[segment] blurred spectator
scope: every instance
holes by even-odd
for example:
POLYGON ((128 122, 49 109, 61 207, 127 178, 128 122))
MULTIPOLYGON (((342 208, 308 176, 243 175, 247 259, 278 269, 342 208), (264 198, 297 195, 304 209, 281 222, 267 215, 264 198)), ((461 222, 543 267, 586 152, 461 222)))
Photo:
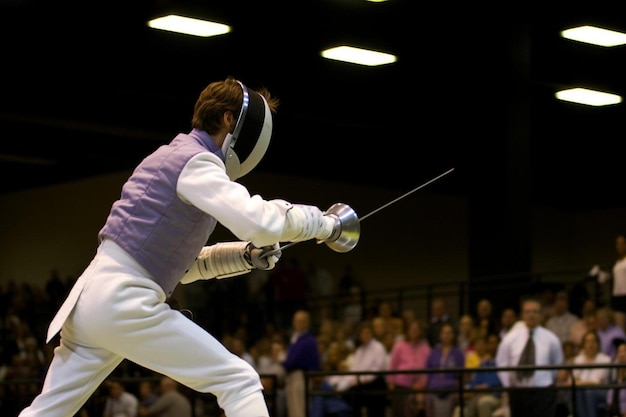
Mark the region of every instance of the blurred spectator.
POLYGON ((560 341, 562 343, 570 339, 571 329, 574 324, 579 320, 579 317, 571 312, 569 308, 569 300, 567 292, 563 291, 559 291, 555 296, 555 300, 553 306, 552 315, 547 320, 545 324, 546 328, 556 334, 560 341))
POLYGON ((108 397, 106 399, 102 417, 136 417, 138 412, 138 398, 133 394, 127 392, 122 382, 117 380, 110 380, 105 383, 109 393, 108 397))
POLYGON ((286 395, 287 413, 289 417, 305 417, 307 413, 306 406, 306 392, 304 372, 309 371, 317 371, 321 370, 321 359, 316 338, 310 331, 311 321, 309 312, 305 310, 298 310, 293 314, 292 321, 292 334, 283 365, 286 372, 285 387, 286 395))
POLYGON ((427 338, 431 346, 437 345, 440 341, 441 328, 446 324, 451 324, 456 332, 455 326, 448 312, 447 306, 443 298, 434 298, 431 304, 429 320, 427 332, 427 338))
MULTIPOLYGON (((455 329, 453 325, 449 323, 445 323, 440 326, 440 332, 439 341, 431 350, 426 363, 426 369, 463 368, 465 359, 463 351, 456 345, 456 338, 455 329)), ((449 417, 452 415, 454 408, 458 403, 458 394, 455 392, 430 392, 425 394, 425 413, 426 417, 449 417)), ((458 389, 462 376, 456 372, 446 372, 444 373, 429 373, 427 381, 427 389, 432 390, 441 390, 458 389)))
POLYGON ((403 328, 407 329, 406 328, 406 324, 412 321, 417 319, 417 317, 414 309, 412 308, 406 308, 402 311, 401 316, 401 318, 403 322, 403 328))
POLYGON ((28 378, 42 379, 45 375, 47 363, 43 350, 40 347, 35 337, 31 335, 25 337, 19 353, 20 360, 28 369, 28 378))
MULTIPOLYGON (((418 370, 426 367, 426 361, 430 353, 431 348, 427 341, 423 327, 418 320, 406 323, 405 338, 396 342, 391 352, 389 370, 418 370)), ((424 390, 427 382, 427 374, 411 373, 402 374, 390 374, 386 377, 388 388, 396 393, 391 394, 392 417, 412 417, 415 411, 423 408, 423 401, 424 393, 413 393, 409 390, 424 390)))
POLYGON ((598 280, 601 284, 606 283, 610 283, 611 287, 610 294, 611 294, 610 305, 615 315, 615 324, 619 326, 624 331, 626 331, 626 233, 619 233, 615 239, 615 246, 616 258, 611 273, 601 270, 599 266, 595 265, 591 270, 590 275, 597 276, 598 280))
POLYGON ((225 344, 228 349, 234 354, 241 358, 247 362, 255 368, 256 368, 256 364, 252 354, 248 350, 244 340, 242 338, 237 336, 234 336, 228 339, 228 344, 225 344))
MULTIPOLYGON (((464 314, 459 318, 458 329, 458 333, 456 341, 457 346, 466 354, 468 352, 474 350, 474 343, 478 335, 478 328, 476 327, 474 318, 469 314, 464 314)), ((477 367, 478 363, 475 364, 477 367)))
POLYGON ((587 300, 583 305, 582 316, 570 326, 570 335, 569 340, 579 348, 581 344, 583 335, 589 330, 597 330, 596 317, 596 303, 592 300, 587 300))
MULTIPOLYGON (((599 409, 606 411, 606 405, 607 389, 593 388, 593 386, 607 384, 609 380, 609 368, 585 368, 583 369, 574 369, 572 373, 576 386, 580 388, 576 392, 576 409, 578 417, 600 417, 599 409)), ((596 331, 590 330, 584 336, 580 351, 574 359, 573 364, 577 365, 606 364, 611 363, 611 358, 606 354, 600 351, 600 340, 596 331)))
MULTIPOLYGON (((501 406, 501 402, 502 392, 498 389, 502 387, 497 371, 492 370, 488 371, 476 371, 466 385, 469 389, 483 389, 487 392, 477 392, 467 393, 465 398, 466 402, 463 412, 463 417, 491 417, 493 412, 501 406), (489 389, 497 389, 492 391, 489 389)), ((495 368, 495 356, 499 343, 499 337, 494 333, 478 338, 476 342, 476 352, 480 354, 480 362, 477 368, 495 368)), ((453 417, 459 417, 461 413, 461 409, 458 405, 454 411, 453 417)))
POLYGON ((168 377, 163 376, 160 380, 159 385, 159 395, 157 400, 151 405, 147 407, 139 407, 138 416, 169 417, 192 417, 192 408, 190 400, 179 391, 179 383, 168 377))
MULTIPOLYGON (((556 417, 564 417, 568 416, 572 413, 571 394, 570 390, 561 389, 557 392, 556 417)), ((562 343, 563 357, 564 355, 563 364, 566 365, 572 365, 579 351, 579 346, 568 340, 562 343)), ((571 385, 571 369, 562 369, 557 371, 555 386, 559 387, 567 387, 571 385)))
MULTIPOLYGON (((488 342, 487 336, 477 336, 473 344, 473 348, 471 350, 464 352, 465 360, 465 368, 477 368, 485 360, 489 359, 491 357, 493 360, 493 355, 489 352, 487 344, 488 342)), ((465 379, 469 379, 474 375, 471 373, 464 373, 468 377, 465 379)))
POLYGON ((371 323, 373 334, 376 339, 382 343, 388 333, 393 335, 391 328, 389 326, 389 322, 383 318, 379 316, 372 318, 371 323))
POLYGON ((614 341, 618 339, 626 339, 626 335, 622 328, 615 323, 613 311, 610 307, 601 307, 596 310, 596 319, 597 333, 600 339, 600 350, 612 359, 614 358, 616 349, 614 341))
POLYGON ((555 285, 545 284, 538 284, 542 289, 536 294, 536 298, 539 300, 541 307, 541 313, 542 320, 541 325, 545 327, 545 323, 552 315, 554 311, 554 304, 556 293, 555 285))
POLYGON ((146 408, 151 406, 158 398, 153 382, 148 380, 140 382, 138 387, 139 403, 139 407, 143 407, 146 408))
POLYGON ((276 417, 287 417, 286 411, 287 407, 286 403, 285 382, 286 372, 283 363, 286 357, 286 348, 284 343, 279 338, 275 338, 270 343, 270 351, 268 356, 264 356, 259 362, 257 370, 261 376, 261 381, 263 385, 265 392, 270 395, 268 407, 276 412, 276 417), (273 401, 275 398, 275 404, 273 401))
POLYGON ((488 298, 480 299, 476 305, 475 325, 480 330, 480 335, 484 337, 489 334, 497 333, 499 323, 494 311, 492 302, 488 298))
POLYGON ((352 353, 355 349, 355 341, 351 334, 352 333, 347 323, 339 323, 334 327, 333 341, 338 343, 343 355, 346 356, 352 353))
POLYGON ((398 339, 401 338, 404 331, 403 319, 399 315, 395 313, 390 302, 385 300, 384 300, 379 303, 377 312, 376 319, 382 319, 385 323, 386 328, 393 334, 394 339, 398 339))
MULTIPOLYGON (((316 388, 322 391, 337 392, 337 396, 326 395, 312 396, 310 400, 311 402, 310 417, 352 417, 354 411, 351 405, 342 397, 342 393, 337 389, 344 377, 343 375, 332 375, 332 374, 315 381, 316 388)), ((337 341, 333 341, 329 346, 327 355, 322 365, 322 370, 332 372, 343 372, 348 371, 347 357, 347 353, 337 341)))
MULTIPOLYGON (((609 383, 619 385, 611 389, 610 389, 607 395, 607 403, 608 417, 622 417, 626 416, 626 367, 617 367, 610 369, 609 378, 609 383)), ((623 341, 618 344, 614 361, 615 364, 626 365, 626 342, 623 341)))
MULTIPOLYGON (((519 366, 524 357, 523 353, 528 342, 532 339, 535 347, 533 355, 529 355, 531 360, 529 365, 541 366, 546 365, 561 365, 563 361, 563 353, 561 343, 554 333, 541 326, 542 318, 542 304, 536 299, 530 298, 522 300, 521 307, 521 313, 522 321, 511 329, 500 342, 496 357, 496 365, 501 368, 519 366)), ((554 417, 556 406, 557 394, 556 390, 545 389, 545 387, 553 386, 556 382, 556 371, 550 370, 521 370, 517 372, 509 371, 500 371, 498 375, 504 387, 532 387, 536 389, 512 390, 508 392, 509 409, 512 417, 554 417)))
POLYGON ((518 317, 515 309, 511 308, 506 308, 501 311, 500 321, 498 329, 498 334, 501 340, 506 334, 514 325, 518 321, 518 317))
MULTIPOLYGON (((361 375, 344 375, 338 380, 337 389, 341 391, 345 390, 344 399, 359 416, 362 409, 367 410, 368 417, 384 417, 387 403, 386 395, 372 391, 385 391, 387 387, 384 376, 375 374, 363 374, 361 375)), ((384 345, 374 337, 372 326, 370 322, 364 322, 359 326, 357 346, 354 353, 348 360, 348 370, 353 372, 376 371, 387 371, 387 355, 384 345)))

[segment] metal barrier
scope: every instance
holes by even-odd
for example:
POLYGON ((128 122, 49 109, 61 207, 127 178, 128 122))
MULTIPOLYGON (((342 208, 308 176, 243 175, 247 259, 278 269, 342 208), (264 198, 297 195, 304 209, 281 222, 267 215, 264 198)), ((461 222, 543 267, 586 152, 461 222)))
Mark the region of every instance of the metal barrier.
POLYGON ((345 371, 341 372, 335 371, 311 371, 305 372, 305 385, 307 389, 305 396, 305 400, 307 412, 307 417, 309 416, 309 404, 312 396, 340 396, 341 392, 314 389, 315 385, 312 381, 335 375, 353 375, 357 376, 368 375, 376 375, 383 376, 401 374, 457 373, 459 377, 457 389, 424 389, 420 390, 414 389, 398 393, 393 390, 376 390, 364 389, 358 393, 362 395, 391 395, 411 393, 458 393, 460 412, 460 417, 464 417, 465 393, 503 392, 532 390, 538 387, 507 387, 483 389, 475 389, 466 387, 464 383, 466 373, 485 372, 517 371, 521 369, 538 370, 552 370, 556 373, 560 370, 567 370, 572 380, 571 385, 541 387, 542 389, 562 391, 569 390, 572 398, 572 415, 576 416, 576 395, 579 390, 596 389, 607 389, 617 388, 626 389, 626 385, 614 383, 591 385, 577 386, 572 374, 574 369, 596 369, 607 368, 611 369, 626 368, 626 364, 611 364, 596 364, 586 365, 580 364, 545 366, 488 367, 427 369, 383 371, 363 371, 355 372, 345 371))

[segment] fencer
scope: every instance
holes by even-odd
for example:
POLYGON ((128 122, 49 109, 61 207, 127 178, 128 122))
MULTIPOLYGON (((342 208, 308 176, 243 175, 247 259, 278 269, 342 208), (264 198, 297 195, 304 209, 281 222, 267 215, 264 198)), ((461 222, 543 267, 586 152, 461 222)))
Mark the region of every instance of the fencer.
POLYGON ((142 160, 128 178, 98 235, 98 245, 95 256, 76 282, 65 301, 49 325, 48 342, 60 332, 60 340, 48 369, 41 393, 21 412, 20 417, 70 417, 76 414, 106 377, 125 359, 173 379, 198 392, 214 394, 227 417, 269 417, 258 373, 243 360, 232 354, 208 332, 169 306, 166 302, 179 283, 188 284, 199 279, 224 278, 244 274, 255 268, 272 269, 280 256, 280 251, 269 256, 262 254, 277 249, 279 242, 295 242, 315 239, 320 242, 329 242, 340 237, 341 220, 313 205, 295 204, 279 199, 267 200, 251 193, 236 180, 254 168, 266 152, 272 132, 272 119, 279 102, 264 87, 254 91, 232 76, 209 84, 200 94, 195 104, 189 133, 181 133, 142 160), (240 241, 207 244, 218 222, 232 232, 240 241))

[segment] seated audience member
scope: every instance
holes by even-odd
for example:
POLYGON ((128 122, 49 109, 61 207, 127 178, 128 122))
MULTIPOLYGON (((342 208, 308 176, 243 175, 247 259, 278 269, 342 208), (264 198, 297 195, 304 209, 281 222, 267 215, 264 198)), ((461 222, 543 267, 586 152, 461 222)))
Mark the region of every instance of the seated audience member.
POLYGON ((466 354, 474 349, 474 343, 478 335, 479 329, 476 327, 474 318, 468 314, 464 314, 459 318, 458 331, 456 339, 456 343, 459 348, 466 354))
POLYGON ((392 332, 394 338, 400 337, 403 331, 403 319, 397 315, 394 311, 390 302, 386 301, 381 301, 378 306, 378 309, 376 318, 381 318, 385 322, 385 326, 388 330, 392 332))
MULTIPOLYGON (((343 397, 354 411, 356 416, 360 416, 361 410, 366 409, 369 417, 384 417, 387 403, 386 393, 377 393, 373 391, 386 391, 387 387, 384 376, 376 374, 359 374, 357 375, 343 375, 334 380, 336 390, 344 392, 343 397)), ((384 345, 374 337, 370 322, 363 322, 360 326, 358 332, 358 345, 348 361, 348 370, 354 372, 375 371, 387 371, 387 357, 384 345)))
MULTIPOLYGON (((607 397, 607 405, 608 417, 622 417, 626 416, 626 367, 615 367, 609 371, 609 382, 618 386, 608 390, 607 397)), ((620 365, 626 365, 626 342, 622 341, 618 343, 615 358, 613 362, 620 365)))
POLYGON ((140 407, 138 416, 170 417, 192 417, 192 408, 190 400, 179 391, 179 383, 168 377, 163 376, 160 380, 159 387, 160 392, 157 400, 151 405, 147 407, 140 407))
MULTIPOLYGON (((465 353, 465 368, 475 368, 479 367, 482 362, 492 356, 488 350, 488 340, 487 335, 483 337, 479 337, 475 340, 473 349, 465 353)), ((466 377, 465 380, 469 380, 473 377, 473 373, 465 373, 466 377)))
POLYGON ((286 347, 284 342, 279 338, 274 338, 270 343, 270 353, 260 362, 257 370, 261 376, 261 382, 264 388, 265 392, 270 394, 270 409, 274 410, 277 417, 286 417, 286 402, 285 383, 286 371, 282 364, 286 356, 286 347))
MULTIPOLYGON (((566 417, 570 415, 572 411, 571 396, 570 390, 566 389, 562 389, 557 392, 556 417, 566 417)), ((563 358, 564 356, 563 365, 572 365, 575 358, 579 352, 578 345, 576 345, 570 341, 562 342, 563 358)), ((571 386, 571 369, 561 369, 557 371, 555 383, 556 387, 566 387, 571 386)))
POLYGON ((484 299, 480 299, 476 305, 476 315, 475 322, 476 326, 479 330, 480 336, 486 336, 489 334, 497 333, 498 327, 498 320, 494 313, 493 303, 487 298, 482 298, 484 299))
MULTIPOLYGON (((405 338, 396 342, 391 352, 389 370, 417 370, 425 368, 426 362, 431 350, 422 325, 416 320, 406 323, 405 338)), ((411 409, 423 409, 423 393, 415 393, 411 390, 422 390, 426 388, 427 375, 418 373, 402 373, 400 374, 388 374, 386 379, 388 387, 393 392, 390 398, 393 417, 410 417, 411 409)))
POLYGON ((149 407, 158 399, 158 395, 155 391, 155 387, 151 381, 143 381, 139 383, 139 407, 149 407))
MULTIPOLYGON (((605 410, 606 406, 607 390, 602 388, 594 388, 594 386, 607 384, 609 379, 609 368, 582 368, 571 371, 577 388, 576 395, 576 410, 579 417, 600 417, 599 410, 605 410)), ((600 340, 596 332, 592 331, 588 331, 584 336, 580 351, 574 359, 573 365, 607 364, 611 362, 611 358, 606 354, 600 351, 600 340)))
POLYGON ((553 307, 552 315, 546 320, 545 327, 555 333, 561 342, 562 343, 569 340, 572 326, 579 320, 579 317, 570 311, 568 294, 564 291, 559 291, 555 296, 553 307))
MULTIPOLYGON (((338 395, 314 395, 310 397, 310 417, 351 417, 353 414, 353 407, 342 397, 342 393, 336 389, 340 384, 340 380, 346 376, 332 374, 321 378, 313 379, 312 384, 316 390, 331 392, 336 392, 338 395)), ((322 370, 330 372, 343 372, 348 371, 347 356, 348 352, 342 346, 339 341, 334 341, 329 344, 326 357, 322 363, 322 370)))
POLYGON ((500 317, 500 322, 498 328, 498 335, 501 340, 504 336, 513 326, 518 320, 518 316, 516 311, 512 308, 506 308, 502 310, 500 317))
POLYGON ((124 384, 120 381, 116 380, 110 380, 106 382, 109 394, 106 399, 104 408, 103 417, 136 417, 138 412, 138 398, 134 395, 126 391, 124 384))
MULTIPOLYGON (((427 389, 433 390, 425 395, 425 402, 424 406, 426 417, 436 417, 451 416, 455 407, 458 402, 458 394, 453 391, 449 392, 446 390, 454 390, 458 389, 461 376, 456 372, 428 373, 427 385, 427 389)), ((432 348, 426 363, 426 369, 463 368, 465 359, 463 351, 456 344, 456 335, 454 327, 450 323, 442 325, 440 332, 439 343, 432 348)))
POLYGON ((584 334, 589 330, 597 330, 596 319, 596 314, 595 309, 590 311, 585 311, 580 319, 573 323, 570 329, 570 335, 569 339, 575 346, 579 347, 582 343, 582 339, 584 334))
MULTIPOLYGON (((474 392, 468 393, 464 399, 466 400, 463 412, 464 417, 492 417, 492 413, 501 406, 502 391, 498 390, 502 385, 496 370, 485 371, 481 370, 485 368, 496 368, 495 356, 499 342, 499 337, 495 334, 491 334, 477 339, 476 350, 480 352, 480 362, 477 368, 481 369, 474 373, 472 377, 466 384, 467 388, 476 389, 485 389, 487 392, 474 392)), ((458 405, 454 411, 453 417, 459 417, 461 409, 458 405)))
POLYGON ((445 324, 451 324, 456 333, 456 326, 448 312, 447 304, 443 298, 434 298, 431 303, 429 320, 427 330, 427 336, 430 346, 432 347, 439 343, 440 333, 441 327, 445 324))
POLYGON ((626 339, 626 335, 621 327, 615 323, 614 315, 612 309, 608 307, 601 307, 596 310, 596 319, 597 333, 600 339, 600 351, 608 355, 612 359, 614 358, 616 350, 614 341, 618 339, 626 339))

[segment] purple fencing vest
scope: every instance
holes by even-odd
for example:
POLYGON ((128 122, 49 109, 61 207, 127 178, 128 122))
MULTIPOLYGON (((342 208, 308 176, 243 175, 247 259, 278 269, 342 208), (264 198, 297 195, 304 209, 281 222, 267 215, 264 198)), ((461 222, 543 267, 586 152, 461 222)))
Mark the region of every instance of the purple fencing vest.
POLYGON ((114 241, 131 255, 141 265, 148 271, 169 297, 180 280, 195 260, 201 249, 205 245, 217 222, 213 217, 191 205, 185 203, 177 196, 176 189, 178 178, 182 170, 191 158, 201 152, 213 152, 223 160, 223 154, 207 133, 194 128, 189 134, 179 134, 167 145, 161 146, 138 165, 122 188, 120 199, 114 203, 105 224, 98 234, 99 240, 110 239, 114 241))

